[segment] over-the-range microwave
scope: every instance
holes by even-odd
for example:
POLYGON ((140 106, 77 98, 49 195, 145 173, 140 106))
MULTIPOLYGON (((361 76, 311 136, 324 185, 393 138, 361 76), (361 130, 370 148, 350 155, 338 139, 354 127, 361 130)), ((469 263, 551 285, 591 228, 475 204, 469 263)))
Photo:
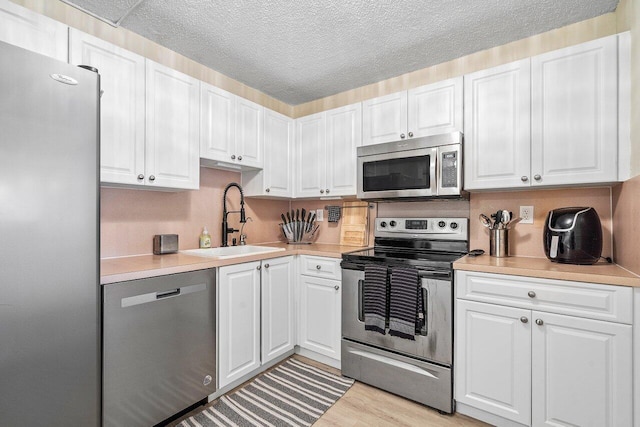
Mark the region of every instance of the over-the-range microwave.
POLYGON ((380 144, 358 147, 357 152, 358 169, 357 198, 364 200, 378 200, 402 198, 414 199, 431 198, 457 198, 462 196, 462 132, 449 133, 380 144))

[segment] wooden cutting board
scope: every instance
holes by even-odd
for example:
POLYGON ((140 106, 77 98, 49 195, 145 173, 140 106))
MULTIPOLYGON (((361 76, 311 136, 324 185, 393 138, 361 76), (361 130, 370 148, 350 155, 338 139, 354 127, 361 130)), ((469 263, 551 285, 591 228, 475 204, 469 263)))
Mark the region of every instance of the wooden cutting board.
POLYGON ((350 202, 346 200, 343 204, 340 235, 340 245, 351 246, 367 246, 368 242, 368 218, 369 210, 367 202, 356 201, 350 202))

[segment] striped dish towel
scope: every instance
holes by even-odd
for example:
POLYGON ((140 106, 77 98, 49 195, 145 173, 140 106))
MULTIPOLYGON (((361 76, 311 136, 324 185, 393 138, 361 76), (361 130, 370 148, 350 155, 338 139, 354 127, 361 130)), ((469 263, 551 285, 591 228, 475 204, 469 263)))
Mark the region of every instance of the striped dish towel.
POLYGON ((365 330, 374 331, 384 335, 385 333, 385 327, 387 303, 387 267, 368 263, 365 267, 363 294, 364 294, 364 302, 363 306, 364 310, 365 326, 365 330))
POLYGON ((389 335, 396 336, 411 340, 415 340, 415 329, 421 327, 424 317, 422 310, 423 303, 418 270, 413 268, 393 268, 391 278, 389 310, 389 335))

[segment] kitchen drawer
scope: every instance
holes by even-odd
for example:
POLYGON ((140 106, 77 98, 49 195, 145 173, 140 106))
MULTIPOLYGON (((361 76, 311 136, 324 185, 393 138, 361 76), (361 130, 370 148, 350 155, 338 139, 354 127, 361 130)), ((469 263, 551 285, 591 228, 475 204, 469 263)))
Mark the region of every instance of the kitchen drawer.
POLYGON ((300 258, 300 273, 304 275, 327 278, 337 280, 341 280, 341 274, 340 259, 303 255, 300 258))
POLYGON ((632 299, 632 288, 628 287, 526 277, 464 271, 456 271, 456 297, 468 300, 505 305, 548 312, 631 324, 633 316, 632 299))

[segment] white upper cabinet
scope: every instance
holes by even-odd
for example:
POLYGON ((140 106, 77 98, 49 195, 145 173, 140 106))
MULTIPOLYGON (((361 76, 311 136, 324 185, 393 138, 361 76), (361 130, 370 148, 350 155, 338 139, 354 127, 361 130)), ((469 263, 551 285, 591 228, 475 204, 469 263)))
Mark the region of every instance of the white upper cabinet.
POLYGON ((356 194, 357 164, 356 148, 361 144, 362 136, 362 105, 358 103, 297 119, 296 142, 297 175, 295 193, 295 197, 351 196, 356 194))
POLYGON ((294 120, 276 112, 265 108, 264 113, 264 169, 246 169, 242 171, 242 185, 246 196, 258 196, 291 198, 293 193, 293 156, 294 120))
POLYGON ((145 162, 146 166, 145 181, 148 186, 166 188, 199 189, 199 80, 146 59, 146 143, 145 162))
POLYGON ((200 155, 202 158, 213 159, 228 162, 235 160, 235 154, 233 153, 235 149, 235 101, 236 97, 232 94, 212 85, 202 82, 201 84, 200 103, 201 110, 200 131, 200 155), (233 154, 234 158, 230 158, 233 154))
POLYGON ((364 101, 362 104, 363 115, 362 119, 363 127, 363 145, 370 145, 394 141, 406 138, 407 128, 407 92, 403 91, 364 101))
POLYGON ((361 120, 362 116, 361 104, 359 103, 327 111, 326 116, 326 183, 325 194, 332 196, 344 196, 355 195, 357 191, 357 148, 361 143, 362 124, 361 120))
POLYGON ((463 81, 461 76, 432 84, 364 101, 362 105, 363 111, 363 145, 369 145, 406 139, 463 130, 463 81))
POLYGON ((408 90, 408 110, 407 129, 409 137, 419 137, 463 130, 463 77, 458 77, 408 90))
POLYGON ((615 35, 540 55, 525 60, 465 75, 465 189, 469 190, 610 183, 618 180, 618 57, 617 36, 615 35))
POLYGON ((520 61, 473 73, 464 76, 464 186, 466 190, 529 186, 530 160, 530 59, 520 61))
POLYGON ((145 59, 141 56, 74 29, 69 30, 69 62, 78 65, 83 64, 93 66, 99 70, 101 89, 101 174, 100 181, 104 184, 142 185, 145 181, 145 59))
POLYGON ((325 186, 326 152, 325 148, 326 122, 326 113, 319 113, 300 118, 296 120, 296 157, 297 164, 296 171, 296 186, 294 191, 295 197, 318 197, 324 195, 325 186))
POLYGON ((68 38, 67 33, 68 29, 66 25, 17 5, 7 0, 0 0, 0 41, 15 45, 28 50, 57 59, 64 62, 68 61, 68 38))
POLYGON ((264 107, 204 82, 201 85, 200 140, 200 154, 203 166, 241 169, 242 168, 263 168, 263 151, 264 107))
POLYGON ((533 57, 531 61, 532 97, 532 186, 543 185, 580 184, 617 181, 618 100, 617 93, 617 39, 615 35, 533 57))

